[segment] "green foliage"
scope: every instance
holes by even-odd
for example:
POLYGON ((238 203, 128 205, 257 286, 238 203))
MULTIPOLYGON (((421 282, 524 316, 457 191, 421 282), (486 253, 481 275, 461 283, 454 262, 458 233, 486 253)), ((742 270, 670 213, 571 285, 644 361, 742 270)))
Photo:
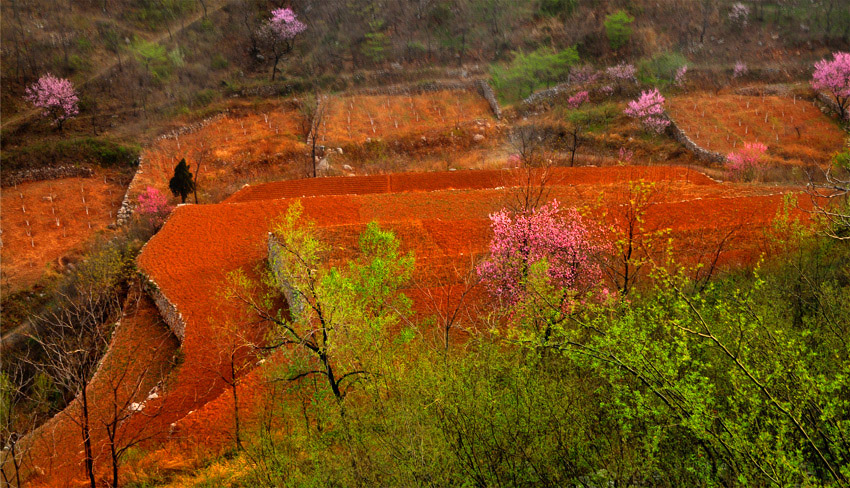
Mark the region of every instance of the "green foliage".
POLYGON ((2 163, 4 171, 12 171, 45 166, 68 164, 74 165, 82 163, 96 164, 105 167, 111 167, 132 166, 136 164, 141 150, 140 146, 133 144, 124 144, 106 138, 83 137, 53 141, 41 142, 14 149, 3 149, 2 154, 2 163))
POLYGON ((577 109, 572 109, 564 110, 564 117, 571 123, 580 125, 584 127, 585 132, 601 132, 607 130, 612 122, 621 115, 622 111, 621 107, 615 102, 604 102, 597 104, 585 104, 577 109))
POLYGON ((375 20, 369 24, 370 32, 365 34, 365 41, 362 48, 363 54, 376 63, 383 61, 386 57, 386 52, 390 44, 389 36, 383 31, 385 22, 382 20, 375 20))
POLYGON ((616 12, 607 16, 604 22, 605 31, 611 48, 616 51, 626 44, 630 40, 632 33, 631 25, 635 19, 622 9, 616 12))
POLYGON ((151 77, 155 83, 161 83, 167 80, 170 76, 174 67, 175 56, 172 55, 175 51, 168 53, 165 47, 156 42, 150 42, 137 38, 131 47, 133 56, 141 63, 145 70, 151 77))
MULTIPOLYGON (((850 472, 850 448, 845 441, 850 424, 850 347, 845 339, 850 333, 850 270, 846 265, 850 250, 838 241, 803 240, 778 262, 754 274, 731 274, 701 289, 678 273, 657 272, 655 287, 627 300, 589 298, 572 311, 550 309, 562 291, 538 286, 538 294, 523 305, 482 320, 477 333, 449 352, 422 333, 395 351, 396 360, 377 364, 379 374, 363 378, 353 399, 341 405, 308 383, 291 384, 269 398, 267 416, 248 447, 251 484, 265 486, 414 486, 424 483, 435 486, 738 486, 751 485, 842 486, 850 472), (536 323, 549 323, 547 340, 542 340, 536 323)), ((381 233, 373 233, 360 248, 384 247, 381 233)))
POLYGON ((539 8, 540 13, 546 16, 552 17, 563 16, 567 17, 571 15, 577 6, 578 0, 541 0, 539 8))
POLYGON ((210 64, 211 68, 215 70, 220 70, 224 69, 228 67, 229 63, 226 57, 219 53, 215 53, 211 59, 210 64))
POLYGON ((677 70, 687 64, 687 60, 681 53, 675 52, 662 52, 649 59, 645 59, 639 62, 638 67, 638 78, 641 83, 649 85, 660 86, 670 85, 675 79, 677 70))
POLYGON ((492 65, 490 71, 493 84, 502 99, 508 101, 517 101, 529 95, 542 86, 549 87, 566 79, 572 66, 578 63, 579 57, 575 47, 571 47, 561 51, 556 51, 551 48, 542 48, 527 54, 515 51, 513 61, 507 66, 496 64, 492 65))

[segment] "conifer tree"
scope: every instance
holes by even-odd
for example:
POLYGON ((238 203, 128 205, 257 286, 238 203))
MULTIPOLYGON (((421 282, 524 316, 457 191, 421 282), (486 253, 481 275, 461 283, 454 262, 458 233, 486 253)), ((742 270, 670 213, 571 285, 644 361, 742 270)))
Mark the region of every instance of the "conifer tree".
POLYGON ((188 194, 195 190, 195 183, 192 174, 189 169, 184 157, 175 168, 174 175, 169 182, 169 187, 174 196, 181 196, 181 203, 185 203, 188 194))

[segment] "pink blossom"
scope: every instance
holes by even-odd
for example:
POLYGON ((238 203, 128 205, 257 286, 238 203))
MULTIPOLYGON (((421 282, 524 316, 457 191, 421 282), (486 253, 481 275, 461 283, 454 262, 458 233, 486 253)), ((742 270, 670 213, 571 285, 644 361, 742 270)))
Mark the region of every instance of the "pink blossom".
POLYGON ((636 75, 636 70, 635 66, 631 64, 622 63, 615 66, 607 68, 606 73, 609 79, 618 82, 637 82, 636 75))
POLYGON ((605 85, 600 88, 601 93, 606 96, 609 96, 613 94, 615 90, 613 86, 611 85, 605 85))
POLYGON ((570 108, 577 108, 589 100, 589 94, 587 90, 578 92, 569 98, 567 102, 570 108))
POLYGON ((528 213, 513 213, 503 209, 490 216, 494 236, 490 244, 488 257, 478 265, 477 271, 491 293, 511 304, 525 296, 525 281, 532 265, 545 259, 548 263, 547 275, 552 285, 575 291, 597 284, 601 279, 601 270, 592 258, 602 249, 599 245, 593 243, 590 238, 591 230, 576 210, 571 209, 561 212, 557 201, 553 201, 528 213))
POLYGON ((733 78, 738 78, 742 77, 747 74, 748 70, 747 64, 741 61, 735 63, 733 74, 733 78))
POLYGON ((154 187, 148 186, 144 192, 139 195, 137 208, 138 212, 156 226, 161 225, 173 209, 168 203, 168 198, 160 191, 154 187))
POLYGON ((522 163, 522 157, 518 154, 511 154, 508 158, 505 166, 509 169, 513 169, 521 167, 522 163))
POLYGON ((624 112, 628 116, 639 119, 644 126, 648 129, 658 133, 662 133, 670 123, 664 111, 664 105, 665 99, 656 88, 649 91, 643 91, 637 100, 630 101, 624 112))
POLYGON ((597 80, 600 74, 590 65, 585 65, 580 67, 576 68, 571 71, 570 75, 572 82, 578 85, 589 83, 591 83, 597 80))
POLYGON ((78 104, 79 99, 70 80, 56 77, 48 73, 26 89, 26 100, 32 103, 37 107, 44 109, 43 115, 51 118, 54 124, 61 129, 64 121, 75 116, 79 113, 78 104))
POLYGON ((750 11, 749 7, 740 2, 733 4, 728 16, 731 21, 735 24, 742 26, 746 26, 748 22, 750 11))
POLYGON ((834 52, 832 60, 824 59, 816 63, 812 81, 812 87, 816 90, 826 90, 833 96, 837 105, 839 111, 839 115, 843 118, 850 118, 850 112, 848 112, 848 104, 850 104, 850 53, 842 52, 834 52))
POLYGON ((296 15, 291 8, 279 8, 271 11, 272 16, 268 23, 269 30, 277 37, 282 40, 290 40, 294 38, 300 33, 307 29, 306 25, 297 19, 296 15))
POLYGON ((746 180, 754 178, 756 173, 763 167, 763 157, 767 149, 766 145, 759 143, 745 143, 743 148, 736 152, 729 153, 727 156, 727 166, 732 176, 737 179, 746 180))
POLYGON ((623 163, 630 163, 632 159, 634 154, 633 151, 629 150, 624 147, 621 147, 619 151, 619 155, 618 160, 623 163))
POLYGON ((685 83, 685 79, 688 69, 687 64, 678 69, 675 75, 674 84, 679 87, 683 87, 685 83))

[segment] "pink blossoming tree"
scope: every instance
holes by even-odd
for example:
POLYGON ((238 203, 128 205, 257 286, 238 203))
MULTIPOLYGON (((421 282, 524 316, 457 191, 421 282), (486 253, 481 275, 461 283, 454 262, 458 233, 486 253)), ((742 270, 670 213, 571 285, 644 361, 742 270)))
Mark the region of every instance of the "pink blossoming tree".
POLYGON ((142 217, 147 219, 154 227, 158 227, 162 224, 173 209, 173 208, 168 202, 168 198, 159 190, 149 185, 144 192, 139 195, 137 210, 142 217))
POLYGON ((566 291, 578 292, 601 281, 601 270, 594 258, 600 251, 600 247, 591 241, 591 231, 574 208, 561 212, 558 201, 553 201, 530 212, 516 213, 503 210, 490 216, 494 236, 490 244, 488 257, 477 266, 477 273, 492 294, 508 304, 515 304, 527 294, 527 280, 532 267, 545 260, 548 265, 546 276, 550 285, 566 291))
POLYGON ((649 91, 643 91, 638 99, 630 101, 624 112, 627 116, 638 119, 646 129, 653 131, 657 133, 661 133, 669 126, 670 122, 666 116, 664 110, 665 99, 656 88, 649 91))
POLYGON ((66 79, 56 77, 48 73, 26 89, 25 99, 43 110, 43 115, 50 118, 60 131, 64 123, 68 119, 73 117, 79 113, 78 104, 79 100, 71 81, 66 79))
POLYGON ((685 85, 688 68, 687 65, 683 65, 677 70, 675 75, 674 82, 675 86, 679 87, 683 87, 685 85))
POLYGON ((584 91, 580 91, 568 98, 567 102, 569 107, 574 109, 589 101, 589 94, 586 90, 584 91))
POLYGON ((815 64, 815 70, 813 74, 812 87, 816 90, 824 90, 829 92, 835 100, 839 115, 843 119, 850 119, 850 115, 848 112, 848 104, 850 104, 850 53, 842 52, 834 52, 832 60, 824 59, 815 64))
POLYGON ((272 80, 274 80, 277 71, 277 66, 281 58, 292 50, 294 46, 294 39, 308 27, 298 19, 292 8, 280 8, 271 11, 272 17, 260 28, 260 37, 267 46, 273 57, 272 80))
POLYGON ((733 78, 738 78, 742 77, 747 74, 748 70, 747 64, 741 61, 737 61, 734 67, 733 74, 733 78))
POLYGON ((763 167, 764 158, 767 148, 765 144, 757 143, 745 143, 743 148, 736 152, 729 153, 727 156, 727 167, 731 174, 734 178, 747 181, 754 179, 763 167))

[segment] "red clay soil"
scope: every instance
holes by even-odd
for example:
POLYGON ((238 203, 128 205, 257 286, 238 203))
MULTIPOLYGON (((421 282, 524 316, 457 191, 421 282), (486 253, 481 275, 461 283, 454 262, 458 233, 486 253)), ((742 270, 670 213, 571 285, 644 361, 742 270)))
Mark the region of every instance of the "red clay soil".
POLYGON ((771 96, 761 97, 755 96, 700 94, 672 98, 669 102, 668 112, 691 139, 702 147, 725 154, 741 148, 744 142, 760 142, 768 146, 768 155, 777 160, 799 165, 822 164, 828 162, 832 153, 840 149, 846 136, 834 121, 822 113, 810 102, 797 98, 771 96))
POLYGON ((2 246, 0 251, 2 258, 2 286, 5 294, 34 285, 50 269, 61 271, 91 237, 115 221, 117 210, 120 206, 124 191, 120 185, 97 176, 92 178, 70 178, 26 183, 3 189, 0 201, 2 205, 2 246))
POLYGON ((416 134, 427 134, 433 132, 444 132, 477 121, 492 121, 493 117, 487 102, 475 92, 462 90, 446 90, 442 91, 407 95, 359 95, 330 97, 326 102, 326 111, 319 137, 319 144, 342 146, 351 143, 361 143, 371 139, 390 139, 401 138, 416 134))
MULTIPOLYGON (((168 465, 185 467, 198 449, 215 452, 231 443, 233 419, 232 398, 227 387, 227 359, 234 330, 260 340, 264 331, 249 327, 242 306, 222 297, 227 273, 240 268, 252 273, 262 267, 267 256, 266 243, 271 223, 296 199, 261 200, 263 192, 256 189, 267 188, 269 196, 297 194, 297 181, 253 187, 229 200, 237 203, 178 207, 157 235, 150 240, 137 260, 139 268, 179 310, 186 324, 181 363, 169 375, 164 395, 148 408, 162 408, 162 413, 152 420, 150 428, 171 432, 146 447, 152 452, 138 466, 168 465)), ((417 260, 414 283, 408 291, 418 313, 433 315, 445 309, 447 300, 458 300, 465 274, 485 251, 491 235, 488 215, 514 200, 516 190, 498 189, 516 180, 503 177, 509 172, 461 172, 413 174, 379 178, 357 177, 336 179, 351 185, 349 189, 329 185, 328 192, 360 191, 364 194, 314 196, 301 199, 306 218, 316 222, 323 238, 333 246, 333 260, 354 255, 358 236, 368 222, 377 221, 397 234, 404 250, 414 251, 417 260), (479 188, 486 184, 498 188, 479 188)), ((684 260, 704 261, 729 229, 747 228, 724 248, 723 260, 734 261, 750 258, 764 247, 761 235, 782 204, 782 191, 776 188, 715 183, 703 175, 680 168, 613 167, 557 170, 546 198, 557 198, 566 206, 584 207, 590 216, 601 215, 601 207, 613 212, 624 203, 628 187, 634 180, 651 179, 663 190, 646 218, 649 226, 671 226, 679 244, 673 248, 684 260)), ((252 365, 246 363, 243 393, 261 380, 260 372, 246 373, 252 365)), ((245 417, 251 416, 254 391, 242 399, 245 417)), ((309 186, 308 191, 321 192, 320 186, 309 186)))
MULTIPOLYGON (((350 177, 332 177, 282 181, 245 187, 228 198, 223 202, 231 203, 325 195, 353 195, 458 189, 481 189, 514 186, 521 183, 528 173, 518 170, 478 170, 417 173, 396 173, 381 175, 350 177)), ((550 185, 584 185, 613 183, 635 180, 658 182, 682 182, 694 185, 711 185, 715 182, 703 174, 688 168, 661 166, 616 166, 607 168, 577 167, 573 168, 559 167, 549 170, 548 181, 550 185)), ((534 171, 533 176, 539 179, 540 171, 534 171)))
MULTIPOLYGON (((162 321, 159 313, 152 301, 135 289, 125 305, 125 315, 113 336, 111 345, 89 387, 91 435, 97 476, 104 486, 107 478, 111 479, 111 468, 105 423, 114 416, 113 405, 119 405, 121 409, 133 402, 140 404, 145 402, 155 385, 165 379, 172 367, 172 359, 179 346, 177 339, 162 321)), ((24 439, 21 446, 26 452, 22 468, 24 478, 32 476, 27 486, 71 487, 86 485, 81 428, 77 425, 80 414, 80 403, 75 400, 63 411, 24 439)), ((153 400, 148 400, 145 407, 117 429, 117 445, 125 445, 166 433, 168 424, 161 421, 168 413, 160 410, 153 400)), ((165 395, 161 388, 157 394, 165 395)))

